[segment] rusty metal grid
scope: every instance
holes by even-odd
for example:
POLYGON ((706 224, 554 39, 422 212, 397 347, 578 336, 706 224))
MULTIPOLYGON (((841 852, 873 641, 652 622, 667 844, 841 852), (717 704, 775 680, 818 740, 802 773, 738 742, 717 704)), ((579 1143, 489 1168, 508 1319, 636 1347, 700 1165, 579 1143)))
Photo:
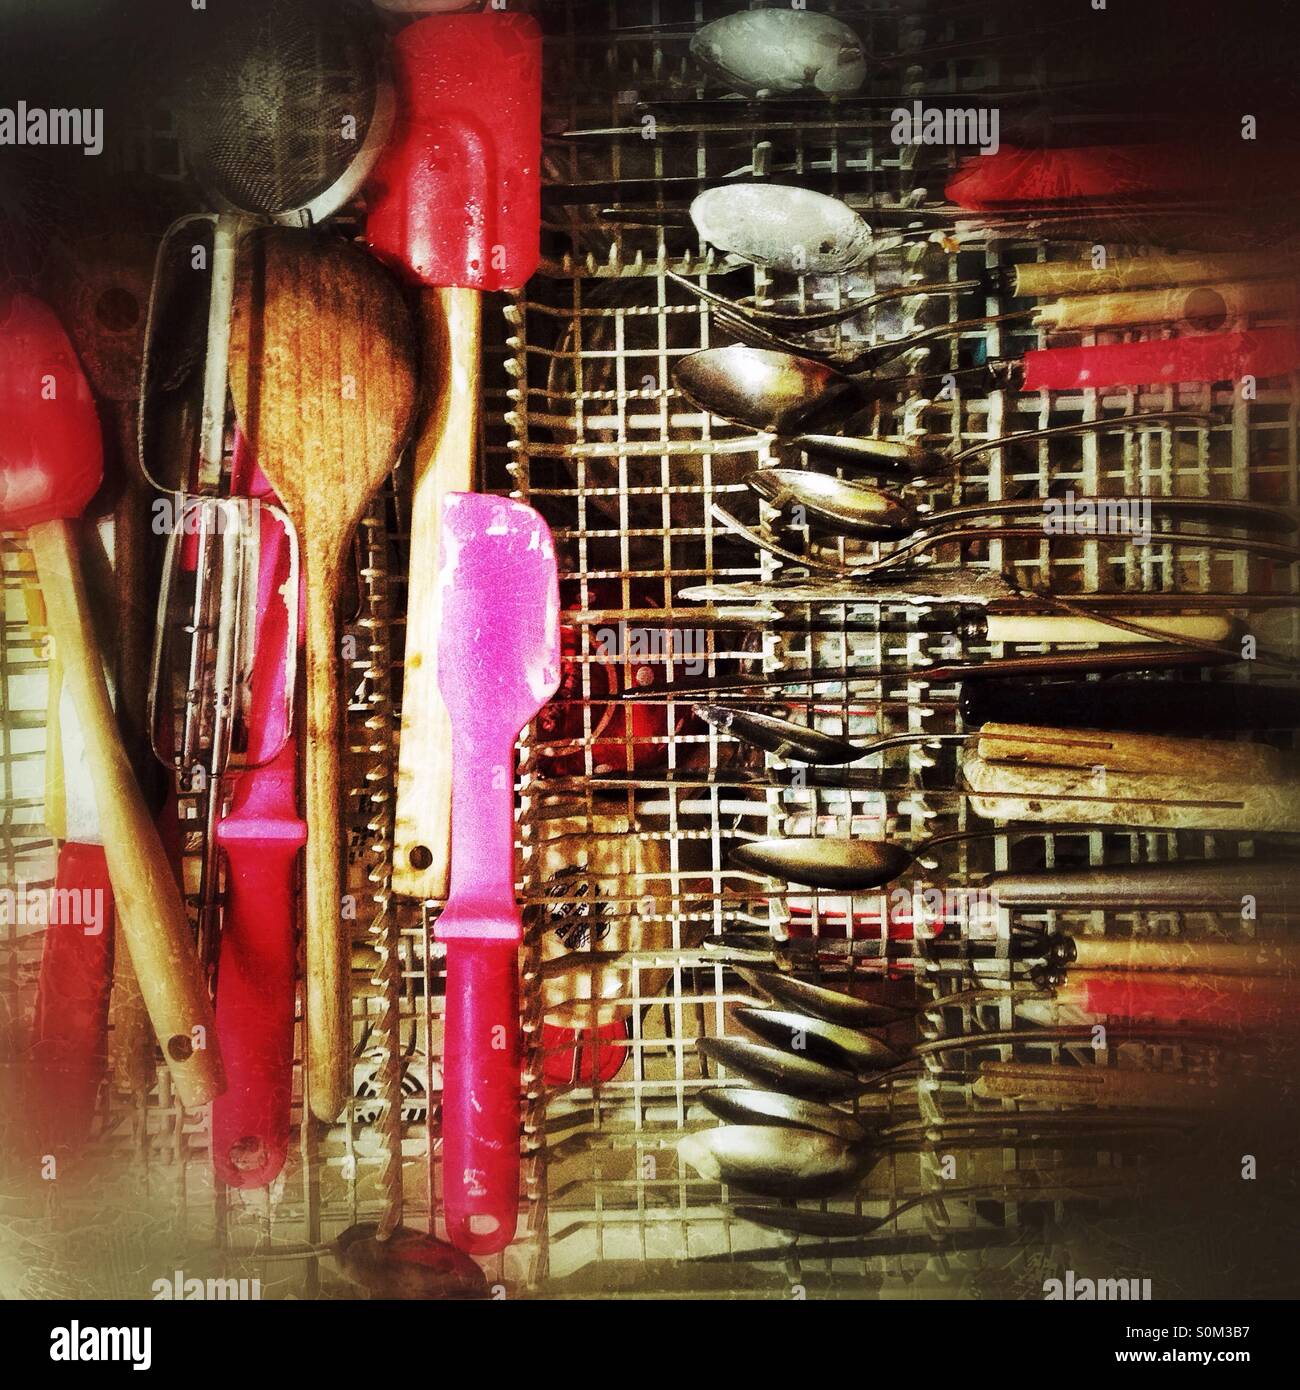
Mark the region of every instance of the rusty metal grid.
MULTIPOLYGON (((855 1200, 823 1205, 877 1216, 922 1193, 933 1197, 884 1229, 900 1239, 883 1255, 801 1258, 796 1246, 772 1264, 686 1262, 782 1242, 732 1215, 745 1195, 718 1189, 676 1161, 675 1139, 713 1121, 693 1097, 718 1079, 692 1041, 703 1034, 744 1034, 726 1011, 751 991, 709 951, 707 936, 743 928, 840 936, 846 915, 879 921, 897 914, 889 893, 835 897, 788 891, 725 866, 725 846, 744 834, 860 832, 915 842, 942 829, 973 827, 951 749, 895 748, 845 777, 852 788, 752 786, 778 767, 695 723, 611 729, 606 714, 611 665, 626 683, 682 678, 682 654, 610 655, 609 636, 692 621, 673 591, 690 582, 771 577, 772 559, 728 534, 709 510, 718 501, 752 527, 764 517, 740 480, 754 465, 781 461, 781 447, 699 413, 672 389, 671 365, 691 350, 731 341, 663 272, 699 277, 726 294, 762 293, 788 307, 821 306, 897 284, 905 269, 924 265, 927 279, 965 279, 974 268, 1085 255, 1088 247, 1013 236, 966 237, 959 252, 931 248, 922 262, 887 252, 840 279, 726 276, 684 215, 692 193, 750 170, 837 192, 865 216, 916 191, 917 177, 880 132, 745 122, 646 138, 646 105, 696 91, 677 33, 742 5, 617 6, 556 5, 549 57, 547 261, 521 309, 519 376, 528 384, 517 446, 521 493, 553 522, 571 605, 579 611, 568 739, 547 743, 557 720, 536 733, 524 840, 545 846, 551 816, 591 832, 611 823, 637 831, 636 871, 603 880, 606 902, 582 944, 633 943, 600 967, 625 978, 620 1011, 630 1028, 629 1059, 613 1079, 549 1087, 544 1106, 549 1287, 562 1291, 770 1292, 798 1281, 841 1292, 1012 1288, 1006 1252, 962 1249, 962 1236, 999 1224, 1032 1232, 1058 1203, 1027 1194, 980 1204, 945 1201, 944 1134, 964 1118, 1005 1108, 977 1100, 959 1068, 989 1058, 1096 1061, 1088 1047, 995 1041, 945 1049, 950 1039, 1025 1029, 1010 996, 1012 925, 1058 925, 1058 914, 1024 912, 891 943, 892 998, 923 1003, 915 1041, 931 1046, 918 1078, 901 1079, 875 1102, 890 1118, 913 1117, 933 1128, 928 1151, 877 1166, 855 1200)), ((1297 481, 1295 397, 1280 389, 1251 402, 1209 389, 970 395, 926 406, 927 432, 960 446, 1010 431, 1171 407, 1217 413, 1210 427, 1112 431, 973 456, 930 503, 1046 494, 1049 479, 1082 493, 1235 496, 1295 502, 1297 481)), ((738 654, 762 650, 767 671, 810 664, 884 666, 891 678, 779 701, 831 733, 962 732, 951 686, 932 685, 909 667, 939 656, 1001 656, 1003 650, 915 631, 740 637, 701 625, 695 654, 710 675, 736 671, 738 654)), ((1192 547, 991 540, 937 551, 936 564, 985 566, 1061 594, 1294 592, 1292 571, 1192 547)), ((919 882, 943 887, 1025 859, 1052 864, 1060 837, 1032 827, 939 850, 919 882)), ((929 298, 918 319, 885 313, 828 331, 817 344, 832 348, 1006 309, 994 296, 929 298)), ((1126 848, 1136 862, 1225 850, 1234 836, 1096 831, 1073 841, 1096 864, 1126 848)), ((1185 914, 1066 913, 1071 930, 1170 933, 1224 926, 1185 914)), ((996 359, 1045 345, 1036 330, 1000 323, 952 339, 951 364, 976 340, 996 359)), ((1105 1065, 1186 1065, 1184 1056, 1133 1044, 1102 1055, 1105 1065)), ((971 84, 1048 79, 1046 56, 1009 71, 962 69, 971 84)), ((899 16, 839 5, 888 52, 899 16)), ((885 397, 867 428, 891 435, 918 404, 885 397)), ((1295 611, 1282 606, 1267 616, 1273 646, 1295 652, 1295 611)), ((1007 1183, 1034 1161, 1010 1148, 988 1160, 1007 1183)), ((546 855, 527 880, 531 896, 547 894, 546 855)), ((946 89, 929 69, 905 94, 946 89)), ((899 604, 883 613, 903 627, 922 612, 899 604)), ((552 876, 551 912, 572 906, 552 876)), ((688 715, 690 701, 665 699, 671 720, 688 715)))

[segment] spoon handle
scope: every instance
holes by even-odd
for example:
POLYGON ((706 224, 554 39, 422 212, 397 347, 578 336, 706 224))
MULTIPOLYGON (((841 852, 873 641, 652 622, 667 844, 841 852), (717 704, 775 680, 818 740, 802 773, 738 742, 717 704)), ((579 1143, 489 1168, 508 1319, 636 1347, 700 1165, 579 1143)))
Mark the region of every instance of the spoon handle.
POLYGON ((305 944, 306 954, 308 1089, 312 1112, 322 1121, 334 1123, 351 1094, 350 996, 348 974, 350 950, 342 917, 340 775, 338 745, 340 720, 338 627, 335 607, 339 562, 318 544, 304 546, 303 565, 306 594, 306 720, 305 811, 308 830, 305 851, 305 944))

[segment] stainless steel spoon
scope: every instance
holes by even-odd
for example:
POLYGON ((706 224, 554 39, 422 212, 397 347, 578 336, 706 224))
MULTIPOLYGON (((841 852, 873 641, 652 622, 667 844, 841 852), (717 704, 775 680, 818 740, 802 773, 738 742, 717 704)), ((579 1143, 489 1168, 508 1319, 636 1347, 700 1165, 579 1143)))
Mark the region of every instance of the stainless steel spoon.
POLYGON ((730 422, 782 437, 824 456, 893 473, 912 474, 944 466, 1004 444, 1151 422, 1205 424, 1215 417, 1187 411, 1151 412, 1022 432, 1003 438, 979 441, 948 457, 913 443, 820 432, 844 421, 868 403, 864 380, 815 359, 789 352, 739 344, 721 348, 708 348, 681 358, 673 370, 674 383, 683 396, 698 408, 730 422))
POLYGON ((730 851, 729 861, 741 868, 815 889, 842 892, 868 891, 890 883, 938 845, 965 840, 988 838, 1007 832, 997 828, 945 833, 935 836, 910 849, 889 841, 847 837, 794 836, 741 842, 730 851))
POLYGON ((756 711, 739 710, 722 706, 696 705, 693 712, 706 724, 784 759, 816 766, 840 766, 855 762, 890 748, 920 743, 966 742, 970 735, 920 732, 887 736, 864 743, 857 743, 796 722, 756 711))
POLYGON ((751 264, 794 274, 839 275, 865 264, 876 250, 897 244, 896 237, 878 246, 866 221, 843 201, 802 187, 764 182, 727 184, 704 191, 691 203, 690 216, 702 240, 751 264))
POLYGON ((698 1099, 711 1114, 728 1123, 755 1125, 777 1125, 814 1130, 850 1142, 860 1142, 866 1138, 867 1130, 853 1114, 823 1103, 795 1097, 771 1090, 739 1086, 720 1086, 700 1093, 698 1099))
POLYGON ((876 1160, 876 1154, 859 1143, 851 1143, 824 1132, 773 1125, 735 1125, 711 1129, 684 1137, 677 1146, 680 1157, 703 1177, 759 1195, 800 1198, 830 1196, 861 1178, 876 1160))
POLYGON ((863 1083, 855 1073, 820 1063, 805 1055, 732 1037, 700 1037, 696 1043, 697 1049, 706 1058, 748 1080, 798 1098, 817 1101, 846 1098, 862 1093, 863 1083))
MULTIPOLYGON (((782 1125, 744 1124, 718 1127, 689 1135, 678 1142, 678 1154, 704 1178, 759 1195, 796 1200, 832 1196, 860 1180, 885 1154, 929 1148, 925 1136, 901 1143, 844 1139, 828 1133, 782 1125)), ((1073 1131, 1055 1128, 1050 1122, 1040 1125, 1041 1132, 1021 1132, 1003 1141, 1019 1148, 1047 1145, 1057 1149, 1075 1143, 1095 1146, 1106 1133, 1127 1141, 1165 1139, 1185 1133, 1186 1126, 1144 1120, 1136 1124, 1101 1121, 1093 1113, 1090 1127, 1073 1131)), ((975 1134, 945 1141, 945 1147, 980 1150, 991 1146, 988 1136, 975 1134)))
MULTIPOLYGON (((816 472, 778 467, 756 469, 745 477, 750 489, 783 514, 800 508, 806 517, 840 534, 868 539, 893 539, 942 531, 950 535, 967 529, 978 535, 978 528, 967 528, 966 523, 988 516, 1049 516, 1049 499, 990 500, 957 505, 940 510, 881 487, 816 472)), ((1137 499, 1154 514, 1279 533, 1295 532, 1300 521, 1285 509, 1232 499, 1152 496, 1137 499)), ((1087 496, 1070 499, 1073 506, 1092 508, 1092 514, 1103 516, 1128 499, 1087 496)), ((1043 431, 1031 431, 1001 438, 1002 446, 1024 438, 1043 438, 1043 431)), ((1061 432, 1076 432, 1073 425, 1061 432)))
POLYGON ((865 46, 855 31, 838 18, 801 9, 771 9, 738 12, 703 25, 691 38, 690 55, 707 72, 728 84, 734 91, 748 95, 785 94, 812 90, 829 97, 857 93, 866 79, 868 58, 865 46))
POLYGON ((778 972, 738 969, 737 973, 749 985, 778 1003, 842 1026, 857 1028, 888 1025, 911 1016, 911 1011, 864 999, 778 972))
POLYGON ((789 1052, 862 1074, 899 1065, 903 1060, 899 1054, 869 1033, 794 1011, 740 1006, 734 1011, 736 1021, 768 1043, 789 1052))

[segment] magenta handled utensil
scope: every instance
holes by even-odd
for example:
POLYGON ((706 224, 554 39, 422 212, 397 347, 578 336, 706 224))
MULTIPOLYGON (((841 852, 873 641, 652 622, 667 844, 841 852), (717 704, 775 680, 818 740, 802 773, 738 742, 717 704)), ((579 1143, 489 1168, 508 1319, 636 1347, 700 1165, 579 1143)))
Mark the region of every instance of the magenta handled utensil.
POLYGON ((438 683, 452 726, 452 837, 449 900, 436 926, 436 936, 447 945, 443 1113, 444 1214, 450 1241, 473 1255, 505 1249, 515 1234, 519 1193, 519 1037, 518 956, 523 924, 515 898, 514 745, 519 732, 559 688, 561 657, 558 578, 552 536, 540 515, 521 503, 491 496, 455 492, 446 498, 442 518, 440 586, 442 620, 438 653, 438 683))

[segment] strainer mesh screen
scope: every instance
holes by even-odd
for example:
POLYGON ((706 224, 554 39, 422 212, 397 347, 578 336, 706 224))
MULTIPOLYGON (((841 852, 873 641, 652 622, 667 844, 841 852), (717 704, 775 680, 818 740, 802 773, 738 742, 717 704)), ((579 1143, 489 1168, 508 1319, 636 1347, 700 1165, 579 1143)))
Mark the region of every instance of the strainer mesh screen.
POLYGON ((207 190, 244 212, 274 216, 305 206, 337 181, 363 145, 374 112, 376 53, 373 24, 357 6, 320 0, 272 0, 256 12, 242 6, 237 16, 222 22, 215 42, 206 49, 184 92, 181 135, 193 174, 207 190))

